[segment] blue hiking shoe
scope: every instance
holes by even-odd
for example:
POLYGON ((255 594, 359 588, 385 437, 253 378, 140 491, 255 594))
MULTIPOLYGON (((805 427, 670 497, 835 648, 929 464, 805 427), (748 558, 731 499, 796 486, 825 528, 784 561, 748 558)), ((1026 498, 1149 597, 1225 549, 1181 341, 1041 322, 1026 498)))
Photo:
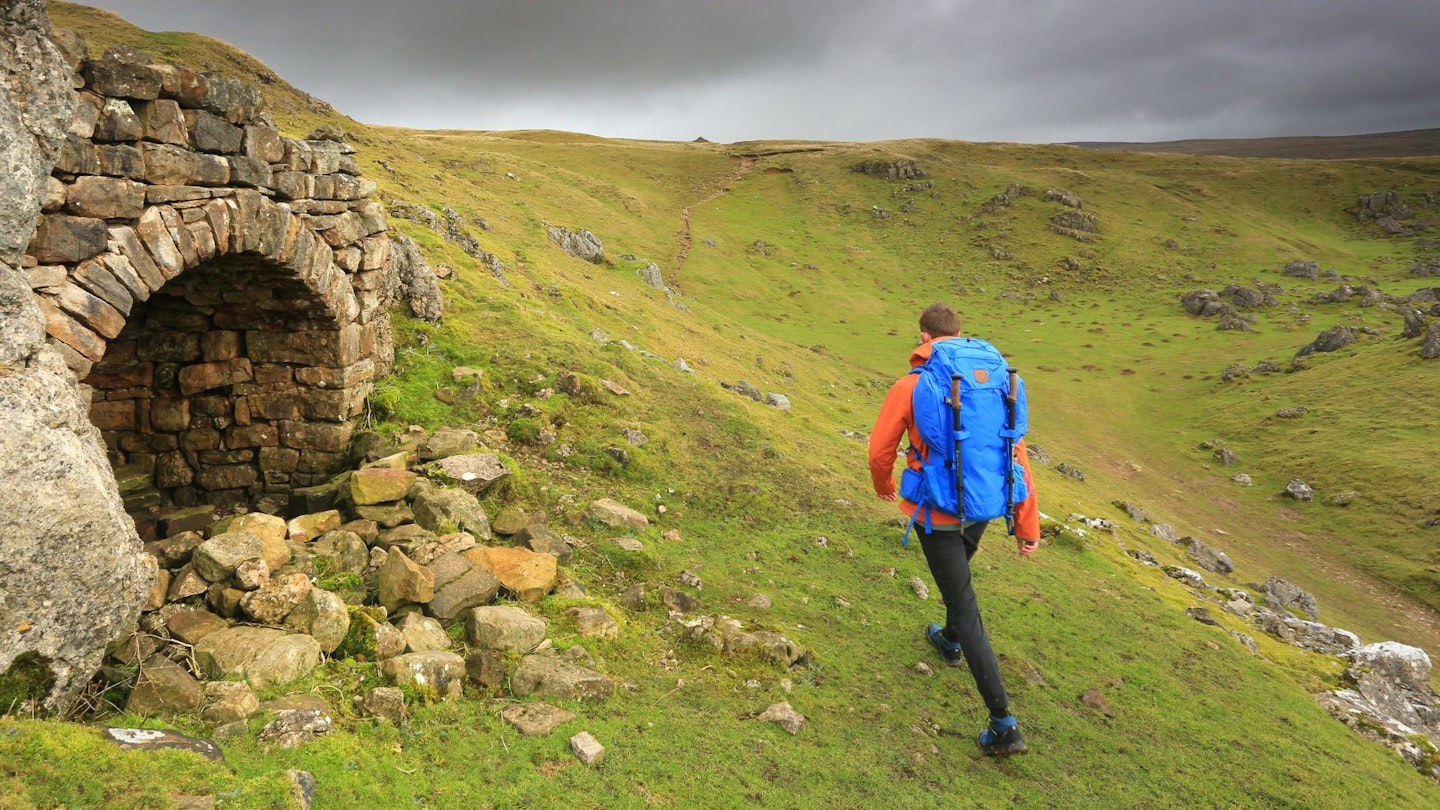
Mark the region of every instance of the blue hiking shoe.
POLYGON ((944 636, 942 629, 938 624, 930 623, 926 629, 926 637, 937 649, 945 663, 951 666, 959 667, 965 664, 961 643, 951 641, 944 636))
POLYGON ((1018 722, 1012 714, 1002 718, 991 717, 990 725, 980 733, 977 742, 983 753, 988 756, 1006 756, 1027 753, 1028 749, 1018 728, 1018 722))

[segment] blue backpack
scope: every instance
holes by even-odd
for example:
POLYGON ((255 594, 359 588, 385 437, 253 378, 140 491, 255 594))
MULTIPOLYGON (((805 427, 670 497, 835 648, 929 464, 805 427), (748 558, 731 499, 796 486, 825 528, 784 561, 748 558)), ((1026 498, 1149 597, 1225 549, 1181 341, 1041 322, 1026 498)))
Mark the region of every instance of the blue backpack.
POLYGON ((921 457, 922 470, 904 469, 899 494, 918 505, 904 536, 924 513, 923 524, 929 532, 934 510, 956 517, 965 523, 1006 517, 1008 532, 1013 535, 1014 505, 1025 500, 1028 495, 1021 466, 1014 459, 1014 444, 1026 434, 1028 424, 1025 388, 1018 375, 1013 377, 1016 389, 1011 400, 1012 371, 999 351, 986 341, 968 338, 952 338, 933 342, 931 355, 927 362, 911 371, 918 376, 912 399, 914 422, 928 452, 921 457), (959 426, 955 425, 956 410, 951 386, 959 386, 959 426), (956 476, 957 454, 961 475, 956 476))

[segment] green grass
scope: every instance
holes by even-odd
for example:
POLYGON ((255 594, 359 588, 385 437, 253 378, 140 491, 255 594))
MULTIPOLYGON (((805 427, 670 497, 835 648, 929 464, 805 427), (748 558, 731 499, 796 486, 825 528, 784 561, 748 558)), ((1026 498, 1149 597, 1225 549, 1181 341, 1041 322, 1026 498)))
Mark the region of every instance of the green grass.
MULTIPOLYGON (((1224 628, 1202 626, 1182 611, 1208 602, 1125 554, 1138 547, 1179 565, 1187 558, 1113 506, 1122 500, 1230 554, 1239 568, 1211 584, 1244 588, 1278 574, 1317 594, 1323 621, 1376 641, 1393 638, 1440 650, 1433 517, 1440 476, 1431 458, 1439 407, 1431 366, 1398 341, 1399 316, 1382 308, 1304 303, 1339 283, 1282 277, 1283 266, 1299 257, 1398 295, 1427 284, 1406 274, 1422 247, 1412 239, 1378 238, 1343 211, 1359 194, 1394 187, 1408 194, 1440 188, 1440 159, 1313 162, 1095 152, 1071 148, 933 141, 722 145, 616 141, 556 132, 414 132, 288 112, 302 103, 278 83, 263 86, 291 136, 322 120, 347 126, 382 197, 460 211, 481 244, 507 264, 506 281, 420 225, 392 220, 435 263, 455 269, 439 327, 396 316, 396 374, 378 384, 370 413, 380 429, 471 425, 516 468, 508 487, 485 498, 490 515, 508 504, 539 512, 584 542, 570 571, 589 596, 541 602, 557 648, 582 642, 623 687, 608 702, 565 705, 580 717, 548 738, 523 738, 496 717, 509 698, 472 692, 456 703, 416 706, 402 729, 353 716, 347 693, 371 673, 339 661, 298 687, 331 700, 338 732, 297 751, 264 751, 251 735, 225 744, 229 772, 186 762, 186 773, 234 806, 264 806, 287 767, 315 773, 323 806, 926 807, 943 794, 975 805, 1171 807, 1406 807, 1433 804, 1434 783, 1326 715, 1311 695, 1339 685, 1339 663, 1283 645, 1208 603, 1224 628), (929 578, 917 546, 901 548, 895 510, 870 494, 864 446, 841 431, 867 432, 889 383, 907 370, 919 310, 938 298, 959 306, 969 333, 994 340, 1028 379, 1033 443, 1086 472, 1082 483, 1036 467, 1043 511, 1114 519, 1117 534, 1064 532, 1034 559, 1020 560, 995 530, 976 559, 979 596, 1033 755, 1000 763, 980 757, 973 741, 984 711, 967 674, 941 666, 919 631, 944 609, 911 593, 910 577, 929 578), (787 634, 812 653, 793 671, 697 645, 655 600, 661 584, 693 592, 706 609, 787 634), (1191 290, 1260 281, 1282 285, 1281 305, 1258 313, 1255 333, 1224 332, 1183 312, 1177 297, 1191 290), (1382 330, 1297 372, 1220 382, 1225 366, 1269 359, 1287 367, 1296 350, 1336 322, 1382 330), (656 517, 634 553, 577 517, 589 501, 608 495, 656 517), (1050 188, 1077 192, 1102 229, 1088 244, 1048 231, 1050 188), (591 230, 605 242, 607 262, 594 266, 562 255, 545 234, 543 222, 591 230), (873 158, 917 160, 935 185, 912 190, 847 168, 873 158), (618 641, 578 639, 564 609, 593 603, 624 619, 618 641), (797 737, 752 716, 782 699, 810 718, 797 737), (571 756, 566 739, 584 729, 608 748, 603 765, 588 769, 571 756), (741 379, 791 398, 789 414, 720 388, 741 379), (681 313, 634 272, 653 261, 689 311, 681 313), (628 615, 615 603, 637 581, 650 587, 651 609, 628 615), (1317 487, 1317 502, 1297 505, 1276 495, 1295 476, 1317 487), (1213 440, 1238 452, 1240 465, 1223 469, 1200 444, 1213 440), (449 372, 459 364, 484 370, 467 399, 449 372), (552 393, 563 370, 587 380, 585 394, 552 393), (985 204, 1014 182, 1032 192, 992 211, 985 204), (1113 718, 1080 704, 1091 687, 1106 695, 1113 718), (1342 489, 1360 493, 1346 509, 1321 502, 1342 489), (1307 406, 1303 420, 1276 420, 1276 409, 1307 406), (1257 637, 1255 658, 1227 630, 1257 637), (622 429, 643 431, 644 447, 626 445, 622 429), (684 570, 703 578, 701 592, 679 583, 684 570), (627 397, 596 390, 600 379, 623 386, 627 397), (747 605, 756 592, 774 601, 766 610, 747 605), (628 466, 605 452, 625 446, 628 466)), ((96 794, 136 807, 153 766, 133 756, 50 785, 61 745, 92 745, 81 728, 27 720, 0 727, 1 806, 82 806, 96 794)), ((57 2, 56 20, 86 29, 95 50, 111 38, 145 44, 149 35, 57 2)), ((221 62, 216 42, 165 34, 163 55, 221 62)), ((196 718, 174 719, 182 730, 209 733, 196 718)))

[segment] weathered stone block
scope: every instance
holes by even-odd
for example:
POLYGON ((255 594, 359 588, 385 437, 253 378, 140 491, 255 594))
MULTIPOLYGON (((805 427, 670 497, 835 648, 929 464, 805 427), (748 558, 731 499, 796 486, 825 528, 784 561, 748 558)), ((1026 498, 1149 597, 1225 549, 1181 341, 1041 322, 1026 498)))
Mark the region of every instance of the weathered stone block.
POLYGON ((380 663, 380 669, 400 688, 408 687, 439 699, 457 698, 461 696, 466 674, 464 659, 459 654, 443 651, 412 652, 387 659, 380 663))
POLYGON ((137 221, 135 228, 135 233, 151 258, 166 280, 172 279, 185 269, 184 259, 164 220, 163 211, 169 211, 167 206, 148 207, 137 221))
POLYGON ((62 214, 47 214, 40 217, 35 233, 26 252, 41 264, 62 263, 72 264, 92 257, 104 251, 108 242, 109 233, 104 220, 96 218, 71 216, 62 214))
POLYGON ((198 153, 194 156, 194 166, 189 182, 197 186, 210 187, 218 187, 230 185, 231 180, 231 165, 228 159, 222 156, 198 153))
POLYGON ((124 326, 125 320, 123 315, 111 305, 74 284, 66 284, 59 288, 56 299, 61 308, 75 317, 82 323, 99 334, 107 338, 115 338, 124 326))
POLYGON ((500 583, 487 569, 476 565, 459 554, 452 554, 432 562, 430 567, 436 578, 436 593, 425 608, 430 614, 443 621, 451 621, 461 616, 467 609, 490 604, 499 593, 500 583), (458 574, 449 573, 460 564, 464 565, 458 574))
POLYGON ((243 140, 243 130, 213 114, 202 110, 186 110, 184 114, 190 137, 190 145, 197 151, 215 154, 232 155, 240 152, 243 140))
POLYGON ((142 716, 156 716, 191 713, 198 710, 203 704, 203 693, 198 681, 181 667, 163 656, 154 656, 141 666, 139 675, 126 703, 126 711, 142 716))
POLYGON ((217 491, 246 488, 256 483, 259 479, 257 470, 253 466, 247 465, 231 465, 227 466, 203 467, 196 473, 195 483, 203 489, 217 491))
POLYGON ((143 134, 143 124, 128 102, 120 99, 107 99, 98 116, 92 137, 95 141, 103 143, 132 142, 140 140, 143 134))
POLYGON ((405 603, 427 604, 434 596, 434 575, 428 568, 416 564, 398 549, 392 549, 381 566, 378 577, 378 601, 391 612, 405 603))
POLYGON ((191 566, 209 582, 220 582, 230 577, 242 561, 264 557, 265 546, 259 537, 248 531, 236 530, 219 534, 197 546, 191 554, 191 566))
POLYGON ((520 608, 509 606, 485 606, 473 608, 465 615, 466 638, 471 645, 487 649, 518 652, 529 652, 544 640, 547 626, 543 619, 532 616, 520 608))
POLYGON ((285 625, 301 631, 315 638, 322 651, 328 654, 337 649, 348 633, 351 622, 349 609, 339 595, 317 588, 311 588, 284 620, 285 625))
POLYGON ((93 403, 90 408, 90 421, 102 431, 125 431, 134 430, 136 425, 136 404, 134 400, 104 401, 93 403))
POLYGON ((267 162, 242 155, 236 155, 228 158, 230 169, 231 182, 237 185, 254 188, 269 187, 273 181, 272 170, 267 162))
POLYGON ((155 485, 164 489, 173 489, 179 487, 189 486, 194 480, 194 473, 183 453, 175 451, 161 453, 157 456, 156 467, 154 474, 155 485))
POLYGON ((554 555, 533 552, 529 549, 518 547, 494 547, 482 546, 467 551, 462 554, 478 565, 487 569, 501 582, 502 586, 514 594, 520 601, 538 601, 553 589, 558 579, 558 569, 554 555))
POLYGON ((398 501, 402 500, 417 478, 416 473, 406 470, 372 469, 356 470, 349 478, 349 487, 352 501, 357 505, 367 505, 398 501))
POLYGON ((189 150, 170 144, 161 144, 145 142, 140 145, 140 150, 143 156, 146 182, 156 185, 187 185, 196 173, 196 155, 189 150))
MULTIPOLYGON (((119 178, 96 176, 77 177, 67 190, 67 205, 70 211, 78 216, 102 219, 131 219, 139 217, 144 210, 146 199, 145 189, 142 184, 119 178)), ((105 235, 108 240, 108 228, 105 235)))
POLYGON ((280 422, 281 442, 282 446, 303 450, 315 450, 334 453, 343 452, 347 446, 354 426, 349 423, 319 423, 285 420, 280 422))
POLYGON ((179 370, 178 381, 182 395, 189 396, 199 392, 250 381, 254 378, 250 362, 246 357, 238 357, 234 359, 186 366, 179 370))
POLYGON ((160 72, 152 65, 112 58, 87 61, 83 69, 87 87, 100 95, 140 100, 152 100, 158 97, 161 85, 160 72))
POLYGON ((211 679, 243 678, 256 690, 290 682, 314 670, 320 664, 320 649, 318 643, 308 635, 287 633, 279 629, 239 626, 207 635, 195 647, 195 658, 204 673, 211 679))
POLYGON ((269 624, 279 624, 304 601, 313 588, 307 574, 297 572, 275 576, 256 590, 248 593, 241 600, 241 608, 245 613, 261 622, 269 624))
POLYGON ((312 176, 304 172, 293 171, 289 172, 275 172, 272 177, 272 182, 279 198, 281 199, 296 200, 310 198, 313 194, 314 186, 312 176))
MULTIPOLYGON (((76 283, 114 308, 123 315, 129 316, 134 302, 132 290, 138 285, 138 279, 131 276, 122 279, 110 269, 114 263, 109 264, 92 259, 81 264, 74 272, 74 279, 76 283)), ((127 264, 120 269, 129 269, 127 264)), ((141 289, 148 296, 142 285, 141 289)))
POLYGON ((179 104, 176 100, 163 98, 135 105, 143 126, 143 137, 148 140, 188 147, 190 141, 189 131, 179 104))
POLYGON ((615 687, 614 682, 606 676, 588 668, 568 663, 554 656, 526 655, 511 677, 511 689, 517 697, 536 695, 572 700, 603 699, 613 695, 615 687))
POLYGON ((126 144, 107 144, 96 146, 94 152, 98 164, 97 173, 108 176, 125 178, 135 180, 144 180, 146 176, 146 168, 143 153, 139 148, 126 144))
POLYGON ((277 163, 283 160, 285 153, 285 146, 276 128, 267 126, 244 126, 243 131, 243 154, 248 157, 262 161, 268 164, 277 163))

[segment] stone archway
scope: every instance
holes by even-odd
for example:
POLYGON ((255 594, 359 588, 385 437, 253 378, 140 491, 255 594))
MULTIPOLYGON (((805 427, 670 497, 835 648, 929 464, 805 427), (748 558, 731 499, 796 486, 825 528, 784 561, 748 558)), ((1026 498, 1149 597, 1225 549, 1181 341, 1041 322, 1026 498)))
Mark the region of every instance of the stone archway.
POLYGON ((92 392, 91 418, 100 429, 132 515, 154 506, 254 502, 264 497, 282 506, 290 489, 318 483, 341 466, 353 423, 377 374, 387 373, 392 361, 387 305, 390 289, 385 212, 346 144, 333 140, 283 138, 262 112, 256 88, 213 74, 156 64, 134 51, 114 48, 98 61, 73 61, 84 87, 52 177, 26 263, 50 342, 92 392))

